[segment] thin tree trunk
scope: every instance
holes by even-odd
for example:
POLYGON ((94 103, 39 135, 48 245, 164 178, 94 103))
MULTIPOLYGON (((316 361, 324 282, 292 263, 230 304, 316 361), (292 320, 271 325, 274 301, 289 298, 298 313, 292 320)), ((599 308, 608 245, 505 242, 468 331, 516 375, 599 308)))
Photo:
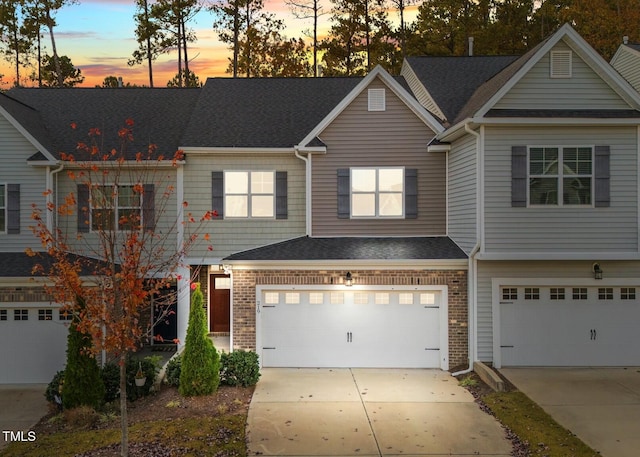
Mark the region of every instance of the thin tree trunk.
POLYGON ((317 41, 318 17, 318 0, 314 0, 313 8, 314 12, 313 38, 313 57, 314 77, 318 77, 317 50, 318 46, 317 41))
POLYGON ((152 88, 154 87, 153 80, 152 59, 151 44, 151 37, 148 30, 149 26, 149 18, 148 1, 145 0, 144 7, 145 21, 145 25, 147 28, 147 55, 148 65, 149 79, 150 87, 152 88))
POLYGON ((251 0, 247 0, 246 19, 247 24, 246 35, 246 58, 247 72, 246 77, 250 79, 251 73, 250 69, 251 61, 251 52, 250 33, 251 17, 250 19, 251 5, 251 0))
POLYGON ((186 25, 183 17, 181 18, 182 30, 182 45, 184 49, 184 63, 185 83, 185 87, 188 87, 189 83, 190 74, 189 65, 187 45, 186 30, 186 25))
POLYGON ((233 62, 233 77, 236 78, 238 77, 238 70, 239 48, 239 30, 240 26, 239 15, 239 0, 235 0, 234 5, 234 31, 233 29, 234 37, 233 62))
POLYGON ((128 457, 128 428, 127 405, 127 393, 126 358, 126 351, 123 351, 120 357, 120 400, 121 422, 121 457, 128 457))
POLYGON ((56 70, 57 74, 58 86, 63 87, 64 83, 64 79, 61 68, 60 61, 57 51, 54 35, 53 28, 53 20, 50 15, 50 11, 47 7, 46 14, 46 21, 50 36, 52 47, 53 57, 56 70))

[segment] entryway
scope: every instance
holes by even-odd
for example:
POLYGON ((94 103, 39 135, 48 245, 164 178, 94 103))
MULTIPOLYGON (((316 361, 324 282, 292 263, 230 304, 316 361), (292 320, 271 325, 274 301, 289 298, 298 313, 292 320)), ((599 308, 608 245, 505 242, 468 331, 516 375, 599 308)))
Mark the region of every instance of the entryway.
POLYGON ((249 410, 247 434, 249 455, 319 456, 448 455, 452 456, 475 455, 510 456, 512 449, 511 443, 506 440, 503 428, 493 417, 481 411, 471 395, 449 373, 435 369, 313 369, 265 368, 257 385, 249 410))
POLYGON ((228 335, 230 331, 230 307, 231 285, 231 278, 227 275, 210 275, 209 300, 209 331, 215 335, 228 335))

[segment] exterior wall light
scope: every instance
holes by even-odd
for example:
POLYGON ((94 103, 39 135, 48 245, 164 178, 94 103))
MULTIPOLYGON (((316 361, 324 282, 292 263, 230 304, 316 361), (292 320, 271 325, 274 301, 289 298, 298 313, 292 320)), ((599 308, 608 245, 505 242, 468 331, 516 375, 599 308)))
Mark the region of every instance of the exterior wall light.
POLYGON ((603 277, 603 271, 601 268, 599 263, 594 263, 593 266, 594 279, 599 280, 601 280, 603 277))
POLYGON ((347 272, 345 278, 345 284, 347 287, 351 287, 353 284, 353 278, 351 272, 347 272))

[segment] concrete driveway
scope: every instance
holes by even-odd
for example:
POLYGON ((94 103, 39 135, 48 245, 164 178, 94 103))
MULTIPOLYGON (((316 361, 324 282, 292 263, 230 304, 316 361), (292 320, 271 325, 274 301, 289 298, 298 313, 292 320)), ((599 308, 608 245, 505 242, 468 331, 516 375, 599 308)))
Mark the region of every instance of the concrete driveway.
POLYGON ((578 436, 581 440, 606 457, 638 457, 640 445, 640 368, 505 368, 500 370, 517 388, 538 404, 559 423, 578 436))
MULTIPOLYGON (((48 411, 48 405, 44 396, 46 388, 46 384, 24 384, 19 385, 0 385, 0 434, 0 450, 8 444, 6 440, 4 431, 15 432, 23 431, 25 435, 48 411)), ((7 434, 8 440, 11 436, 7 434)))
POLYGON ((492 417, 482 412, 467 391, 458 385, 456 380, 447 373, 439 370, 367 369, 271 369, 263 369, 249 409, 247 434, 249 455, 312 456, 382 456, 386 455, 423 456, 457 456, 462 455, 491 456, 509 456, 512 449, 500 424, 492 417))

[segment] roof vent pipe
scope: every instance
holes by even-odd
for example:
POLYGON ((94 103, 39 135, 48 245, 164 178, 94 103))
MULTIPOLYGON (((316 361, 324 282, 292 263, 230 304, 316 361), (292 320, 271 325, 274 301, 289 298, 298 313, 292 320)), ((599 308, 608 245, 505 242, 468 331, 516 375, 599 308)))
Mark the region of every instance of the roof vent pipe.
POLYGON ((118 82, 118 87, 121 88, 123 87, 123 78, 121 77, 119 77, 117 78, 118 82))
POLYGON ((629 38, 628 36, 623 36, 623 44, 627 45, 628 44, 629 38))
POLYGON ((472 37, 468 37, 468 54, 469 56, 473 56, 473 49, 474 41, 474 37, 470 36, 472 37))

